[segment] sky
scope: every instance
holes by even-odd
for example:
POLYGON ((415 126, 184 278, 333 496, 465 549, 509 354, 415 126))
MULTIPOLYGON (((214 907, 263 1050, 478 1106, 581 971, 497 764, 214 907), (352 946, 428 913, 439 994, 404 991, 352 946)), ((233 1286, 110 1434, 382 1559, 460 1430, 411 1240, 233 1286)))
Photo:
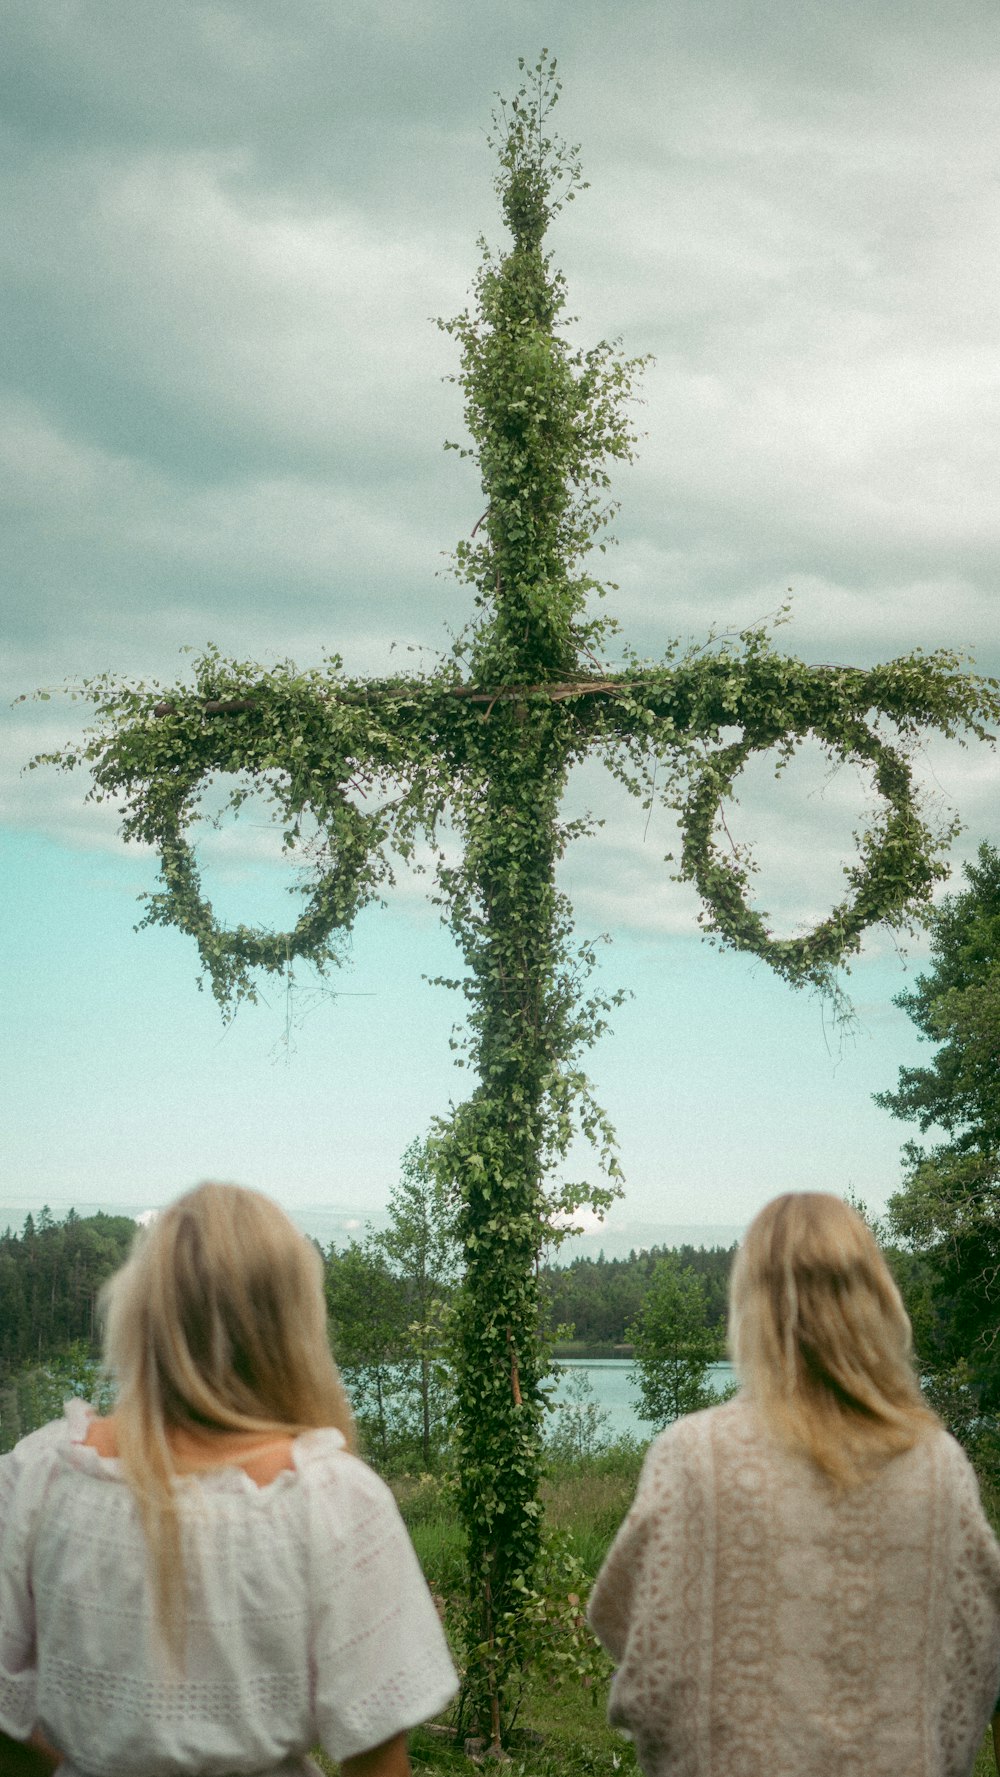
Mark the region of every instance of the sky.
MULTIPOLYGON (((1000 72, 994 8, 984 0, 819 4, 809 0, 527 0, 155 5, 141 0, 7 0, 0 80, 0 455, 2 654, 3 1058, 0 1212, 157 1206, 203 1176, 257 1185, 329 1234, 382 1214, 405 1148, 470 1087, 448 1044, 462 1002, 428 983, 454 960, 421 877, 408 877, 357 921, 349 965, 320 989, 304 975, 224 1025, 180 934, 134 930, 156 858, 119 840, 113 808, 86 802, 86 781, 25 762, 81 733, 88 709, 63 688, 104 670, 172 685, 209 642, 239 658, 315 665, 332 649, 357 676, 447 652, 471 596, 448 572, 448 553, 481 515, 474 468, 441 447, 462 432, 454 343, 433 324, 465 306, 482 236, 502 247, 486 134, 496 93, 515 90, 518 58, 550 48, 565 84, 556 122, 581 149, 589 188, 555 223, 549 242, 568 279, 574 339, 621 338, 629 355, 649 353, 637 464, 618 473, 613 607, 625 640, 645 655, 761 620, 792 599, 780 646, 812 662, 872 663, 921 647, 962 649, 982 674, 998 672, 1000 72)), ((778 1189, 850 1190, 878 1210, 900 1183, 900 1143, 913 1132, 871 1102, 926 1052, 895 999, 928 954, 874 932, 846 982, 857 1023, 839 1031, 822 1002, 700 939, 694 893, 670 880, 671 820, 644 812, 592 764, 570 782, 566 808, 604 821, 562 866, 581 938, 602 935, 600 983, 631 994, 589 1059, 591 1077, 618 1130, 626 1193, 594 1240, 612 1247, 683 1225, 731 1235, 778 1189)), ((839 898, 866 787, 807 747, 778 784, 765 760, 746 771, 729 824, 758 845, 760 898, 783 934, 800 930, 839 898)), ((211 895, 227 918, 290 922, 285 866, 254 806, 201 847, 211 895)), ((933 810, 962 818, 954 866, 997 835, 998 761, 989 746, 931 743, 917 766, 933 810)))

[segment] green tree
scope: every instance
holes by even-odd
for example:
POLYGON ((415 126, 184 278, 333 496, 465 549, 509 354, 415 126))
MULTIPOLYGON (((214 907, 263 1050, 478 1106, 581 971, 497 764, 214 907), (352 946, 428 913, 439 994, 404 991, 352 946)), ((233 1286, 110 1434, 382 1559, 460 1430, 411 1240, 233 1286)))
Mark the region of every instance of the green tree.
POLYGON ((928 1066, 901 1068, 896 1091, 877 1094, 876 1101, 898 1117, 916 1121, 924 1133, 935 1124, 946 1131, 955 1153, 994 1152, 1000 1149, 1000 852, 990 844, 980 846, 976 863, 963 866, 967 889, 944 899, 927 917, 933 966, 894 1002, 908 1012, 923 1037, 938 1046, 928 1066))
POLYGON ((369 1455, 384 1472, 416 1459, 427 1472, 434 1468, 442 1454, 453 1395, 450 1373, 450 1320, 458 1263, 454 1236, 441 1184, 429 1167, 420 1144, 414 1143, 403 1157, 400 1179, 389 1196, 387 1228, 378 1231, 368 1224, 363 1237, 327 1254, 325 1284, 332 1342, 369 1455))
POLYGON ((724 1344, 719 1332, 708 1324, 704 1285, 692 1267, 680 1264, 673 1254, 658 1260, 637 1321, 629 1333, 635 1349, 635 1368, 640 1390, 640 1416, 660 1429, 680 1417, 717 1403, 720 1397, 707 1384, 708 1367, 724 1356, 724 1344))
POLYGON ((379 1242, 404 1294, 408 1316, 405 1355, 406 1386, 416 1410, 421 1461, 426 1473, 435 1468, 442 1441, 442 1430, 452 1408, 450 1331, 451 1309, 459 1266, 453 1227, 442 1182, 431 1169, 421 1145, 414 1143, 403 1156, 401 1178, 388 1199, 389 1223, 379 1242))
POLYGON ((926 1066, 901 1068, 896 1089, 876 1095, 876 1102, 902 1119, 916 1121, 922 1133, 942 1129, 947 1137, 926 1147, 910 1141, 904 1148, 905 1179, 889 1206, 890 1231, 926 1263, 915 1326, 922 1365, 933 1369, 942 1389, 948 1390, 947 1372, 960 1365, 984 1406, 1000 1409, 1000 1356, 996 1334, 1000 1302, 1000 852, 984 843, 975 863, 964 866, 965 890, 947 897, 929 917, 931 965, 897 1001, 937 1050, 926 1066))
POLYGON ((635 1322, 658 1259, 673 1250, 682 1265, 688 1265, 700 1276, 705 1290, 707 1319, 712 1327, 725 1325, 729 1274, 736 1248, 697 1248, 687 1245, 675 1249, 651 1248, 620 1259, 608 1259, 601 1253, 596 1259, 577 1257, 567 1265, 546 1265, 542 1274, 548 1323, 552 1329, 572 1326, 572 1339, 588 1345, 613 1345, 625 1342, 627 1327, 635 1322))
POLYGON ((342 960, 351 923, 426 835, 437 853, 436 894, 462 957, 473 1095, 437 1128, 427 1153, 452 1201, 464 1274, 456 1309, 456 1458, 469 1573, 463 1703, 496 1747, 520 1695, 527 1644, 521 1633, 540 1549, 541 1434, 547 1355, 540 1345, 538 1262, 561 1213, 587 1202, 606 1208, 618 1185, 613 1133, 592 1097, 581 1059, 608 1022, 609 1002, 586 994, 593 946, 574 943, 571 908, 556 886, 555 871, 569 838, 590 828, 559 819, 569 769, 596 752, 636 796, 678 810, 684 840, 678 870, 700 890, 709 932, 764 959, 790 983, 835 991, 834 971, 874 922, 904 927, 929 899, 951 831, 932 833, 919 811, 908 751, 927 729, 983 735, 1000 709, 996 688, 966 673, 953 653, 916 654, 875 667, 811 666, 777 652, 764 629, 669 652, 662 661, 608 660, 613 620, 596 614, 606 589, 585 564, 608 516, 609 464, 630 460, 636 438, 628 408, 640 367, 606 341, 582 350, 567 339, 566 286, 543 245, 550 225, 582 185, 578 152, 550 133, 558 91, 554 62, 543 52, 518 93, 495 113, 496 188, 510 241, 498 256, 484 251, 470 309, 444 325, 458 344, 468 445, 481 470, 483 511, 454 557, 474 596, 473 618, 448 657, 424 677, 352 681, 334 656, 316 670, 224 660, 211 648, 194 663, 194 681, 168 690, 103 674, 82 687, 98 711, 95 729, 49 760, 93 767, 94 795, 118 800, 124 837, 153 845, 162 874, 146 917, 190 934, 221 1005, 253 995, 260 971, 285 974, 299 956, 326 968, 342 960), (722 807, 755 752, 785 764, 806 738, 871 776, 877 800, 840 904, 809 933, 779 939, 749 897, 753 858, 729 850, 722 807), (303 912, 290 932, 221 926, 203 892, 192 843, 206 778, 236 773, 229 806, 238 809, 251 782, 271 797, 287 851, 310 861, 303 912), (593 1141, 605 1178, 567 1179, 563 1170, 578 1131, 593 1141), (446 820, 459 843, 440 844, 446 820))
POLYGON ((407 1348, 406 1298, 389 1266, 380 1238, 369 1229, 362 1241, 353 1241, 340 1253, 331 1248, 327 1258, 325 1283, 332 1344, 367 1452, 380 1469, 388 1469, 400 1427, 400 1367, 405 1360, 407 1348))
POLYGON ((99 1412, 106 1413, 114 1406, 115 1384, 103 1371, 100 1361, 83 1342, 78 1342, 18 1373, 0 1386, 0 1452, 7 1452, 22 1437, 60 1416, 65 1401, 72 1396, 78 1396, 94 1404, 99 1412))
POLYGON ((30 1363, 42 1363, 84 1341, 96 1353, 98 1332, 96 1308, 101 1286, 125 1259, 137 1228, 132 1218, 100 1214, 82 1219, 72 1214, 61 1224, 45 1209, 37 1220, 29 1214, 19 1237, 8 1232, 0 1236, 0 1378, 30 1363))

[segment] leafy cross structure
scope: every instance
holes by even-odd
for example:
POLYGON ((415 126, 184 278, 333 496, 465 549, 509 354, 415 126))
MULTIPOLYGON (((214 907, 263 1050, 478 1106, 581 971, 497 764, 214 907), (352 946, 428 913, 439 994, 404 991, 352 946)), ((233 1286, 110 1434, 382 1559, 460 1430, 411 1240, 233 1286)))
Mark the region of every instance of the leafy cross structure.
POLYGON ((579 351, 565 338, 565 285, 542 246, 548 223, 581 186, 577 151, 546 133, 560 86, 545 53, 514 99, 495 112, 496 186, 512 242, 499 258, 484 249, 471 308, 443 326, 460 344, 465 415, 486 498, 482 519, 456 552, 457 572, 475 588, 475 615, 446 661, 415 677, 347 678, 336 656, 311 671, 230 662, 211 650, 196 662, 194 688, 125 684, 109 674, 84 685, 101 723, 55 762, 92 765, 96 795, 120 799, 125 837, 154 844, 163 880, 144 917, 188 931, 222 1005, 253 995, 258 971, 285 973, 300 956, 323 967, 338 960, 355 917, 424 839, 435 857, 435 894, 462 954, 474 1093, 431 1135, 427 1153, 451 1193, 465 1276, 457 1327, 457 1482, 469 1554, 466 1705, 496 1744, 511 1714, 541 1608, 535 1586, 541 1535, 538 1495, 546 1362, 539 1337, 537 1259, 558 1215, 589 1201, 603 1208, 617 1192, 613 1134, 590 1094, 579 1056, 604 1025, 609 1003, 582 990, 593 951, 573 948, 570 906, 556 887, 556 866, 567 841, 588 826, 561 822, 558 809, 570 767, 596 755, 644 802, 660 796, 680 816, 680 875, 697 885, 710 934, 762 958, 792 984, 825 988, 874 922, 903 927, 927 904, 953 830, 933 833, 919 810, 909 753, 927 729, 985 739, 1000 710, 996 686, 964 672, 956 655, 919 653, 872 668, 808 665, 777 652, 764 628, 610 670, 600 650, 616 626, 587 609, 606 590, 581 567, 609 514, 607 461, 630 459, 637 438, 627 411, 641 365, 610 343, 579 351), (840 905, 804 936, 776 938, 749 896, 752 857, 726 846, 722 806, 751 755, 772 752, 779 770, 807 737, 869 774, 877 797, 840 905), (273 797, 288 853, 312 856, 302 915, 287 933, 220 924, 203 892, 189 836, 207 780, 236 773, 235 808, 253 785, 273 797), (608 1183, 550 1184, 578 1128, 597 1145, 608 1183), (462 849, 441 840, 446 822, 462 849))

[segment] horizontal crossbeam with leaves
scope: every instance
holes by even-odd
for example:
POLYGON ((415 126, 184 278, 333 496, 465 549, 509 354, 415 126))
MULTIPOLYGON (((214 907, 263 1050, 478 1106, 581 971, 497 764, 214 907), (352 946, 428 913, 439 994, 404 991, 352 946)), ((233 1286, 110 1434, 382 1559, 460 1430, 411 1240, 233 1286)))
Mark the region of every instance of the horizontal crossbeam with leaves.
POLYGON ((550 221, 581 187, 578 152, 548 133, 559 90, 554 61, 543 53, 515 97, 495 112, 496 188, 512 242, 498 258, 484 247, 471 307, 443 326, 459 344, 466 423, 482 479, 486 511, 456 553, 456 571, 474 590, 474 614, 448 658, 423 675, 373 680, 348 677, 335 656, 313 671, 229 661, 210 650, 196 662, 193 685, 166 690, 104 676, 82 687, 97 709, 98 727, 55 759, 92 767, 96 795, 121 803, 124 836, 158 848, 162 881, 144 916, 190 933, 220 1004, 253 996, 260 971, 283 974, 298 957, 325 968, 340 961, 355 917, 427 843, 434 859, 434 893, 463 958, 474 1094, 434 1131, 428 1153, 451 1193, 465 1271, 458 1335, 458 1481, 470 1573, 464 1707, 497 1746, 517 1703, 540 1540, 540 1428, 543 1405, 536 1264, 559 1211, 609 1203, 618 1187, 613 1135, 590 1093, 580 1058, 606 1021, 610 1003, 585 991, 591 951, 573 940, 571 910, 554 877, 567 840, 588 826, 562 822, 559 807, 570 766, 596 756, 647 805, 655 795, 678 812, 683 839, 678 873, 697 885, 710 934, 762 958, 791 984, 833 989, 834 971, 875 922, 903 926, 926 906, 952 831, 934 832, 921 813, 911 770, 911 747, 929 731, 983 738, 1000 711, 996 686, 967 674, 952 653, 916 654, 871 669, 806 665, 777 651, 765 628, 611 670, 605 652, 616 625, 599 611, 605 589, 584 566, 610 515, 608 463, 630 460, 637 440, 629 410, 642 364, 606 342, 582 351, 567 339, 564 283, 542 246, 550 221), (876 808, 847 875, 845 899, 805 936, 777 938, 749 897, 753 858, 720 840, 720 811, 752 755, 774 753, 779 770, 808 738, 868 774, 876 808), (234 773, 233 807, 255 787, 271 796, 287 853, 307 870, 301 916, 286 933, 220 924, 202 887, 192 841, 207 783, 234 773), (606 1184, 554 1182, 578 1127, 598 1146, 606 1184))

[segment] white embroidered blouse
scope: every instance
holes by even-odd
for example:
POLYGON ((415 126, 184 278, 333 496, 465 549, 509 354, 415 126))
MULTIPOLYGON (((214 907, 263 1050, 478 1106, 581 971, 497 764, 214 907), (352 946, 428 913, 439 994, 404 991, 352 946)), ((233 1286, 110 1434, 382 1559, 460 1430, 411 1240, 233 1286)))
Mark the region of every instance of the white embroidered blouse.
POLYGON ((188 1649, 184 1676, 172 1677, 157 1650, 145 1544, 133 1496, 117 1463, 84 1443, 90 1410, 80 1401, 67 1403, 65 1418, 29 1436, 0 1461, 0 1727, 22 1739, 37 1726, 65 1755, 60 1777, 212 1777, 308 1768, 297 1761, 318 1743, 336 1760, 367 1750, 437 1713, 453 1697, 457 1682, 439 1619, 390 1491, 329 1429, 301 1435, 292 1444, 294 1466, 261 1488, 239 1467, 222 1467, 178 1480, 188 1600, 188 1649))
POLYGON ((1000 1548, 982 1512, 975 1477, 962 1451, 944 1431, 932 1431, 910 1451, 891 1460, 871 1482, 838 1494, 808 1459, 778 1445, 745 1397, 678 1422, 652 1443, 635 1500, 597 1580, 589 1605, 590 1624, 617 1664, 608 1717, 633 1735, 642 1770, 655 1777, 968 1777, 1000 1686, 1000 1548))

